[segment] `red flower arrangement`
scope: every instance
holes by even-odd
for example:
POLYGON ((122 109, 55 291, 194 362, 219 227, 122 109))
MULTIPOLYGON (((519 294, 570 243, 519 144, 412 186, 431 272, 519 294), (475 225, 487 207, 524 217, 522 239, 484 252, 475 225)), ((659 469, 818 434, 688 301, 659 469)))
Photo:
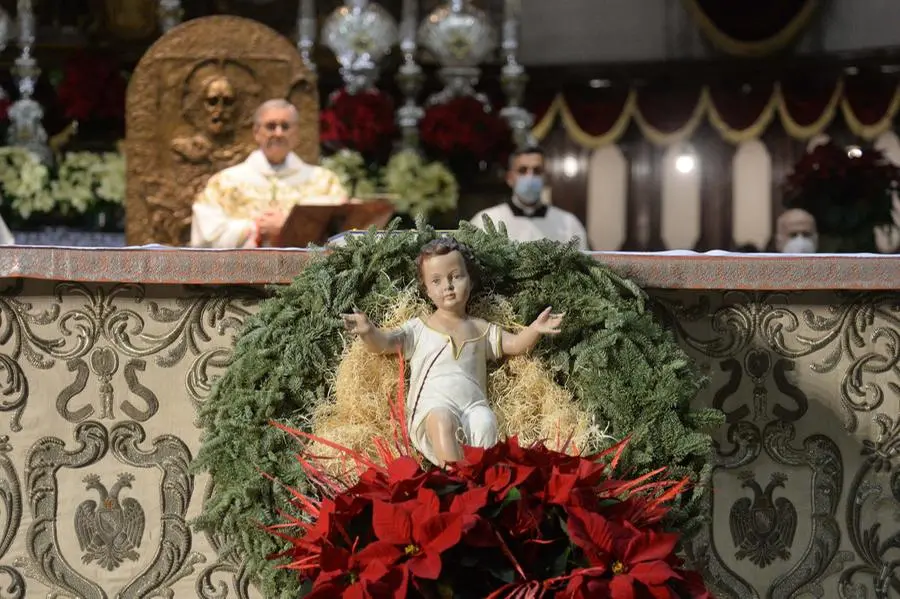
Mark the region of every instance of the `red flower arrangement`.
POLYGON ((851 237, 866 236, 871 239, 873 227, 892 224, 892 192, 896 190, 900 179, 900 171, 878 149, 854 149, 849 151, 831 142, 818 146, 799 161, 786 181, 784 204, 786 208, 799 208, 807 211, 815 217, 819 233, 826 235, 851 237))
POLYGON ((489 112, 481 101, 473 97, 465 96, 452 99, 445 103, 432 106, 427 109, 420 125, 420 138, 426 148, 445 157, 467 157, 477 161, 495 161, 504 159, 501 155, 511 147, 511 133, 507 124, 494 112, 489 112))
POLYGON ((93 119, 123 119, 125 111, 125 98, 127 81, 115 62, 104 55, 97 55, 81 52, 72 57, 65 66, 62 79, 57 88, 57 96, 67 118, 84 122, 93 119))
POLYGON ((320 113, 320 142, 333 151, 344 149, 355 150, 367 156, 389 149, 396 128, 393 102, 389 96, 377 90, 371 90, 352 95, 345 90, 341 90, 332 95, 328 107, 320 113))
POLYGON ((305 584, 309 599, 357 598, 502 598, 563 599, 645 598, 702 599, 709 597, 700 575, 684 569, 674 552, 680 536, 662 529, 667 504, 684 490, 687 481, 654 481, 660 470, 629 481, 612 476, 628 441, 592 456, 572 456, 537 445, 523 448, 514 437, 488 449, 466 447, 464 460, 445 469, 423 467, 413 456, 403 418, 402 397, 392 408, 395 436, 393 444, 375 441, 384 466, 324 440, 279 424, 274 425, 303 441, 316 441, 350 456, 362 471, 357 482, 349 487, 325 475, 312 455, 297 456, 310 481, 323 492, 320 500, 291 489, 293 505, 300 515, 283 514, 287 521, 267 529, 288 542, 291 548, 271 558, 291 560, 282 567, 296 571, 305 584))

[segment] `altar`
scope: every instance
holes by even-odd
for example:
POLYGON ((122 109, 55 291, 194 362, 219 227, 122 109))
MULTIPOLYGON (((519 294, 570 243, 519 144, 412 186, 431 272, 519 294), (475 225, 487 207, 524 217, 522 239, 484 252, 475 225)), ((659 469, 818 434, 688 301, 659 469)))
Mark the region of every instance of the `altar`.
MULTIPOLYGON (((188 470, 201 440, 194 416, 229 359, 236 334, 273 285, 288 283, 311 257, 311 252, 284 250, 191 250, 168 248, 83 249, 50 247, 10 247, 0 252, 0 361, 3 371, 0 405, 0 577, 12 596, 143 597, 259 597, 235 556, 218 553, 229 541, 194 533, 189 525, 214 487, 188 470), (105 505, 119 544, 107 547, 89 536, 105 505)), ((896 285, 900 277, 900 259, 875 256, 786 257, 766 255, 597 253, 595 258, 649 290, 660 315, 686 350, 707 370, 712 381, 695 401, 724 410, 728 423, 717 432, 710 523, 687 547, 687 554, 701 567, 715 597, 890 597, 900 592, 896 548, 900 478, 897 473, 900 331, 896 285)))

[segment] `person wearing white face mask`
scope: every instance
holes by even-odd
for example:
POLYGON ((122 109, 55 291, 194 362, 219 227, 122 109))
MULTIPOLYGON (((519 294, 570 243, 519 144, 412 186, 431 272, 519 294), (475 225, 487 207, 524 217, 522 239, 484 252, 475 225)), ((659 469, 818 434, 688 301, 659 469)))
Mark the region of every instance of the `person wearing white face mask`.
POLYGON ((778 252, 789 254, 812 254, 818 251, 818 234, 815 219, 810 213, 800 209, 792 209, 786 211, 777 219, 775 245, 778 252))
POLYGON ((576 238, 581 249, 588 250, 587 235, 583 225, 575 215, 556 207, 545 204, 542 200, 544 185, 545 161, 543 151, 537 147, 528 147, 517 151, 511 156, 506 181, 512 190, 512 195, 508 201, 479 212, 469 221, 477 227, 484 229, 484 216, 488 217, 496 226, 503 222, 511 239, 515 241, 533 241, 543 239, 566 242, 576 238))

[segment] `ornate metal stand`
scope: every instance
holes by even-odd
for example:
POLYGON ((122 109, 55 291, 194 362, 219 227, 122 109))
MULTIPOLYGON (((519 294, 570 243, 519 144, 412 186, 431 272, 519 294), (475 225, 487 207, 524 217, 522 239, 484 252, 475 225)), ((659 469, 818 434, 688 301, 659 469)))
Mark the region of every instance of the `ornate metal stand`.
POLYGON ((313 56, 317 34, 317 25, 315 4, 315 0, 300 0, 298 24, 298 40, 297 47, 305 64, 310 71, 315 73, 317 69, 313 56))
POLYGON ((365 0, 345 0, 344 5, 332 13, 325 22, 322 33, 323 42, 335 55, 341 65, 340 72, 349 93, 356 94, 373 88, 379 76, 379 63, 397 42, 398 32, 396 23, 389 13, 379 5, 365 0))
POLYGON ((46 164, 52 163, 53 157, 47 144, 48 136, 42 124, 44 112, 41 106, 33 99, 36 83, 41 71, 32 55, 32 49, 35 39, 35 20, 31 0, 18 0, 17 6, 18 20, 18 43, 21 53, 15 60, 12 71, 18 88, 19 97, 9 110, 10 126, 8 132, 8 144, 26 148, 34 153, 46 164))
POLYGON ((172 29, 181 23, 183 18, 184 12, 180 0, 159 0, 158 15, 161 30, 165 33, 172 29))
POLYGON ((421 91, 424 79, 422 70, 415 58, 417 47, 416 33, 418 17, 417 0, 403 0, 403 16, 401 26, 401 37, 400 48, 403 53, 404 61, 396 76, 399 87, 404 96, 405 102, 397 111, 397 123, 401 130, 402 137, 401 148, 414 150, 419 148, 419 123, 424 116, 424 110, 417 103, 418 96, 421 91))
POLYGON ((513 134, 514 141, 519 148, 537 143, 531 134, 534 118, 522 105, 525 89, 528 79, 524 67, 516 60, 519 46, 520 8, 520 0, 506 0, 505 7, 502 47, 505 63, 501 70, 501 84, 507 99, 507 104, 500 112, 501 117, 507 121, 513 134))

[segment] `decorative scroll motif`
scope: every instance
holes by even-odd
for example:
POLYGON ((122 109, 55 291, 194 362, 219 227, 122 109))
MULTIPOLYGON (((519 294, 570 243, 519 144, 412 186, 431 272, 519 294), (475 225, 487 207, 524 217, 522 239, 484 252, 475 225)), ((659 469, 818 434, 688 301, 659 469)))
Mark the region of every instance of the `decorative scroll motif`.
MULTIPOLYGON (((217 535, 206 533, 205 536, 218 557, 216 562, 204 568, 197 580, 195 589, 199 599, 224 599, 231 596, 229 590, 233 591, 235 599, 249 599, 251 582, 243 563, 243 559, 233 551, 222 551, 225 545, 224 540, 217 535), (224 581, 215 582, 213 578, 219 576, 227 577, 224 581)), ((203 499, 204 503, 214 492, 214 485, 212 479, 207 484, 203 499)))
POLYGON ((85 422, 76 427, 74 435, 77 446, 73 451, 67 451, 63 440, 52 437, 43 437, 30 450, 26 458, 25 486, 32 516, 32 522, 27 532, 26 545, 31 560, 19 560, 16 564, 24 567, 26 574, 54 590, 59 594, 87 599, 106 599, 106 595, 98 583, 88 579, 73 569, 61 553, 57 541, 57 519, 59 492, 56 475, 61 468, 79 469, 96 464, 106 455, 109 445, 107 430, 98 422, 85 422))
POLYGON ((86 564, 96 561, 103 567, 110 571, 117 569, 125 559, 135 561, 140 557, 136 549, 140 547, 145 525, 145 515, 143 509, 137 500, 131 497, 120 499, 119 495, 123 488, 131 488, 135 477, 128 473, 120 474, 115 484, 108 491, 98 475, 89 475, 83 479, 87 489, 96 491, 101 502, 89 499, 80 504, 75 513, 75 528, 80 547, 84 553, 82 560, 86 564))
POLYGON ((753 498, 743 497, 733 504, 729 518, 732 537, 737 550, 735 558, 739 560, 747 558, 762 569, 776 560, 789 560, 797 525, 797 512, 792 502, 786 497, 773 498, 773 491, 779 487, 783 488, 788 476, 782 473, 774 473, 764 490, 751 472, 743 472, 740 477, 744 480, 743 485, 753 491, 753 498))
POLYGON ((837 293, 827 296, 832 303, 823 306, 820 295, 744 292, 700 296, 659 292, 655 298, 661 313, 685 347, 710 369, 716 383, 709 391, 711 404, 727 413, 727 425, 716 448, 714 481, 723 476, 733 482, 735 470, 745 471, 737 478, 752 491, 752 497, 719 492, 708 503, 712 515, 716 509, 728 508, 733 547, 722 546, 724 536, 713 537, 712 524, 689 543, 688 555, 702 569, 716 597, 765 597, 775 599, 802 596, 857 598, 869 597, 886 598, 900 589, 900 529, 900 475, 896 464, 900 448, 900 424, 896 423, 885 398, 888 389, 900 399, 900 323, 893 294, 837 293), (847 487, 845 520, 838 519, 838 506, 844 496, 846 459, 837 443, 825 433, 861 435, 863 418, 879 431, 876 439, 861 438, 863 460, 847 487), (742 563, 770 571, 761 578, 751 575, 742 563), (796 539, 800 517, 806 520, 802 544, 796 539), (805 484, 797 468, 808 470, 812 482, 805 484), (816 432, 796 442, 800 428, 816 432), (845 533, 853 552, 840 550, 845 533), (835 422, 833 406, 842 408, 843 418, 835 422), (779 471, 756 469, 767 461, 779 471), (834 388, 834 398, 820 395, 834 388), (790 479, 781 471, 791 469, 790 479))
POLYGON ((305 161, 316 164, 319 156, 318 94, 315 76, 306 66, 294 43, 259 22, 232 16, 213 16, 194 19, 166 33, 146 52, 132 75, 126 100, 127 214, 126 233, 129 246, 151 243, 183 244, 189 227, 193 200, 211 175, 244 159, 255 148, 251 128, 253 112, 261 102, 273 98, 287 98, 299 108, 301 141, 296 151, 305 161))
POLYGON ((802 591, 812 593, 816 596, 823 596, 822 580, 827 576, 840 571, 843 563, 852 559, 852 555, 838 551, 841 537, 840 527, 836 517, 837 507, 842 495, 843 479, 843 463, 840 450, 834 441, 823 435, 811 435, 804 440, 801 449, 791 445, 796 435, 794 425, 781 421, 774 421, 766 427, 763 437, 764 448, 771 459, 779 464, 787 466, 806 466, 812 471, 812 499, 810 507, 812 526, 809 543, 799 562, 773 582, 770 596, 774 599, 787 599, 802 591))
MULTIPOLYGON (((733 292, 726 297, 727 302, 713 313, 709 324, 718 335, 705 338, 694 337, 685 330, 684 324, 704 317, 711 307, 705 297, 692 307, 669 305, 675 318, 670 321, 688 346, 708 357, 725 358, 747 350, 752 342, 757 340, 781 357, 793 360, 825 353, 812 364, 814 372, 822 374, 831 373, 840 367, 843 372, 840 384, 840 399, 845 412, 845 428, 851 433, 857 431, 859 415, 873 412, 883 406, 885 392, 878 375, 900 376, 900 318, 897 314, 895 295, 854 293, 837 295, 842 301, 821 311, 805 310, 798 314, 789 308, 790 295, 733 292), (800 333, 801 328, 809 329, 810 333, 800 333)), ((805 406, 798 404, 795 409, 805 412, 805 406)), ((731 418, 743 418, 743 410, 731 418)))
MULTIPOLYGON (((96 581, 89 580, 73 569, 61 552, 58 544, 57 515, 59 492, 56 474, 62 468, 85 468, 98 464, 109 453, 121 463, 137 468, 155 468, 162 472, 160 532, 151 536, 160 540, 151 563, 137 576, 114 595, 126 599, 154 596, 174 596, 170 586, 193 573, 196 565, 206 560, 204 556, 191 550, 191 535, 185 517, 193 491, 193 479, 189 472, 190 452, 182 440, 170 435, 163 435, 153 440, 151 450, 139 448, 147 436, 139 423, 127 422, 116 425, 109 434, 100 422, 88 421, 76 425, 75 436, 78 446, 74 451, 67 451, 61 438, 44 437, 33 446, 26 459, 26 487, 33 519, 26 536, 26 544, 31 560, 19 560, 29 575, 60 594, 88 599, 107 599, 108 595, 96 581)), ((108 494, 97 476, 87 476, 88 486, 97 489, 103 500, 99 506, 91 506, 92 501, 83 503, 76 513, 76 529, 80 542, 88 547, 84 562, 97 560, 110 571, 118 566, 124 557, 117 553, 124 550, 127 559, 136 559, 137 555, 128 555, 128 545, 141 540, 143 529, 143 511, 131 497, 121 500, 121 511, 117 516, 114 501, 123 486, 129 486, 134 477, 127 475, 120 477, 108 494)))
MULTIPOLYGON (((4 559, 14 539, 22 519, 22 501, 21 484, 13 463, 8 454, 12 450, 8 436, 0 436, 0 517, 0 561, 4 559)), ((25 597, 26 587, 25 580, 19 571, 13 567, 0 564, 0 599, 21 599, 25 597)))
POLYGON ((169 587, 179 580, 193 574, 197 565, 206 561, 204 555, 191 551, 192 538, 190 529, 185 519, 194 489, 194 482, 190 470, 191 453, 183 441, 172 435, 163 435, 152 440, 152 450, 141 449, 140 444, 146 440, 145 430, 136 422, 124 422, 111 430, 110 439, 113 455, 124 464, 139 468, 154 468, 162 472, 161 493, 161 518, 160 545, 150 566, 120 592, 120 597, 137 599, 160 594, 172 596, 173 592, 169 587))
POLYGON ((230 359, 231 350, 220 346, 202 350, 216 335, 236 334, 261 293, 243 288, 244 296, 215 288, 187 288, 186 297, 176 300, 174 309, 146 299, 146 289, 139 285, 89 286, 79 283, 59 283, 54 287, 55 303, 37 313, 31 304, 17 299, 10 292, 0 298, 0 344, 10 344, 0 357, 0 411, 13 411, 10 430, 21 431, 20 419, 28 396, 29 383, 20 365, 21 356, 32 366, 44 370, 53 368, 57 360, 64 361, 75 380, 58 392, 56 400, 57 413, 69 422, 76 423, 94 416, 98 410, 91 404, 74 405, 87 387, 91 373, 98 378, 100 395, 99 418, 112 420, 117 417, 115 406, 124 416, 143 423, 159 411, 159 401, 154 391, 139 382, 147 366, 146 359, 153 357, 159 367, 170 368, 189 355, 195 357, 184 384, 194 404, 199 406, 209 393, 215 373, 225 367, 230 359), (111 381, 120 364, 120 355, 125 359, 123 373, 130 395, 141 400, 125 399, 115 405, 116 392, 111 381), (58 335, 49 337, 39 328, 55 324, 58 335), (69 307, 72 297, 79 297, 84 301, 79 307, 69 307), (161 325, 166 329, 160 333, 149 331, 161 325))
MULTIPOLYGON (((842 572, 840 579, 841 598, 862 599, 867 597, 866 586, 857 581, 867 578, 873 588, 875 599, 886 599, 900 595, 900 531, 884 532, 882 527, 884 523, 900 521, 900 468, 897 464, 897 457, 900 452, 900 419, 879 414, 874 417, 877 433, 876 439, 864 441, 862 450, 863 462, 852 480, 846 506, 846 516, 849 540, 862 563, 853 565, 842 572), (889 497, 885 497, 885 490, 879 478, 888 484, 889 497)), ((894 397, 900 397, 900 385, 889 384, 894 397)))

